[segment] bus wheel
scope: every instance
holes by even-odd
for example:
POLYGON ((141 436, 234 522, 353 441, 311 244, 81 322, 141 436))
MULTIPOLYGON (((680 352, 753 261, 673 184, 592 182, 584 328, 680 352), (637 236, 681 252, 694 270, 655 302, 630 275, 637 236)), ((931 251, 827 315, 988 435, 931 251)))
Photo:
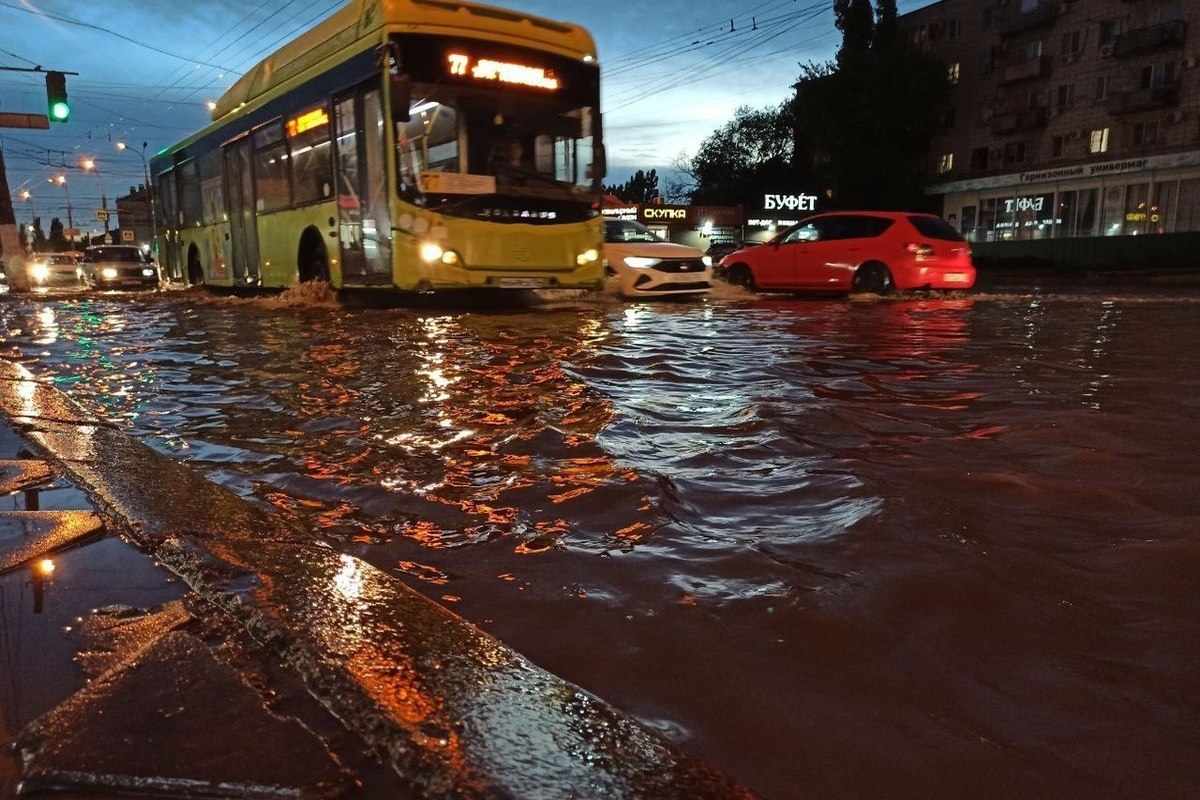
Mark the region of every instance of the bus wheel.
POLYGON ((895 287, 893 278, 888 268, 880 262, 868 262, 857 269, 854 275, 852 285, 852 291, 856 293, 871 293, 879 295, 887 295, 894 291, 895 287))
POLYGON ((198 251, 193 247, 189 252, 187 273, 188 285, 202 285, 206 282, 198 251))

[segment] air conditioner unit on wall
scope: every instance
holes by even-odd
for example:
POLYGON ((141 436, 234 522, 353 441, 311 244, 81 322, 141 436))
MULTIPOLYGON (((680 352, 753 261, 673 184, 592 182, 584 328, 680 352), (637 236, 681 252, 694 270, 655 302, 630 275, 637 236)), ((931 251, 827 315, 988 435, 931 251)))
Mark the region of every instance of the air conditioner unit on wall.
POLYGON ((1061 60, 1064 65, 1076 63, 1079 58, 1079 54, 1074 52, 1063 53, 1061 60))
POLYGON ((1185 56, 1181 61, 1181 68, 1186 69, 1196 68, 1200 62, 1197 56, 1185 56))
POLYGON ((1180 110, 1174 110, 1167 113, 1164 120, 1168 123, 1178 123, 1184 120, 1184 112, 1180 110))
POLYGON ((994 148, 989 151, 989 158, 993 160, 997 160, 1003 157, 1003 150, 999 148, 994 148))
POLYGON ((1101 45, 1099 49, 1099 53, 1101 57, 1111 57, 1114 52, 1114 44, 1110 42, 1101 45))

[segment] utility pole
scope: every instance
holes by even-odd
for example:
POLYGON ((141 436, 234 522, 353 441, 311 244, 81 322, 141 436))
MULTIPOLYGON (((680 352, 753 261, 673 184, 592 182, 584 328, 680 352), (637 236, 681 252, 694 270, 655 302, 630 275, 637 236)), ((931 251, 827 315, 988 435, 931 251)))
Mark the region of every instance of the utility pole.
POLYGON ((0 256, 7 258, 18 252, 20 248, 14 210, 12 204, 2 150, 0 150, 0 256))

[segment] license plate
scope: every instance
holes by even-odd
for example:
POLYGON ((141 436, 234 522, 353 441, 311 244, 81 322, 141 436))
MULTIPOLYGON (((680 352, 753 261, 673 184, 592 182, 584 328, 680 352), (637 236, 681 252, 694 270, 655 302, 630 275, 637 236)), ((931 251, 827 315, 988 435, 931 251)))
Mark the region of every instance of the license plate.
POLYGON ((528 289, 543 288, 548 285, 547 280, 542 278, 500 278, 497 284, 502 288, 509 288, 528 289))
POLYGON ((964 282, 966 279, 966 275, 963 273, 947 273, 945 276, 945 280, 949 282, 964 282))

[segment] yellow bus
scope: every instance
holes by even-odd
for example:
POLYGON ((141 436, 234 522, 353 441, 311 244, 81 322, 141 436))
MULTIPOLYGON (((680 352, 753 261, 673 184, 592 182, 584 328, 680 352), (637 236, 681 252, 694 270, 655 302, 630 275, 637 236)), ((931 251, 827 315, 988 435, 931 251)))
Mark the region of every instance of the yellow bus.
POLYGON ((285 287, 309 280, 328 280, 337 288, 425 292, 455 289, 594 288, 603 284, 602 223, 598 208, 605 162, 599 108, 599 73, 592 36, 578 26, 469 2, 445 0, 356 0, 258 64, 217 101, 210 126, 151 158, 163 271, 175 279, 228 287, 285 287))

